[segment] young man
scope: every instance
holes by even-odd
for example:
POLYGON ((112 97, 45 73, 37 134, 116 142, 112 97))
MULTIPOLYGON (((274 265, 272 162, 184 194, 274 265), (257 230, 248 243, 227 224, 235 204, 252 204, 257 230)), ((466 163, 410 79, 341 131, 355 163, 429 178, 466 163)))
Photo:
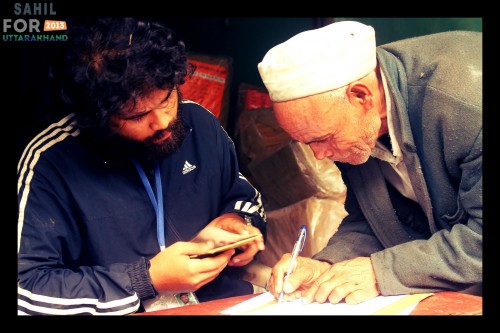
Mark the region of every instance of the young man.
POLYGON ((71 113, 35 137, 25 150, 18 165, 18 310, 20 314, 125 314, 164 307, 180 293, 191 292, 200 302, 254 292, 253 286, 230 272, 231 266, 240 267, 250 263, 258 251, 264 249, 265 217, 259 193, 239 172, 234 144, 213 114, 198 104, 182 99, 180 88, 193 69, 188 63, 184 44, 167 28, 155 22, 126 18, 89 20, 69 31, 69 46, 60 75, 62 91, 71 113), (205 253, 219 243, 232 242, 246 234, 261 234, 256 240, 240 248, 236 254, 234 249, 201 259, 194 256, 205 253))
POLYGON ((374 29, 358 22, 344 21, 301 33, 269 50, 258 67, 264 83, 269 91, 278 123, 293 139, 308 144, 318 159, 328 158, 338 166, 347 187, 346 208, 348 214, 325 248, 310 259, 300 257, 292 274, 283 280, 290 256, 285 254, 274 267, 270 287, 276 296, 284 289, 286 301, 302 296, 305 301, 359 303, 380 295, 394 295, 451 290, 481 293, 482 273, 482 33, 460 31, 440 33, 408 39, 376 47, 374 29))

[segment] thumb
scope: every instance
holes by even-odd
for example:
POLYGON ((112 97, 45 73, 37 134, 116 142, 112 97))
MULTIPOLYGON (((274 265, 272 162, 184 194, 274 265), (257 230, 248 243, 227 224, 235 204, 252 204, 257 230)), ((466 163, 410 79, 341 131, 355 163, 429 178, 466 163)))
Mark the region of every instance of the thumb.
POLYGON ((191 258, 197 258, 205 254, 207 254, 207 252, 215 247, 215 243, 212 239, 204 242, 195 242, 191 243, 190 250, 188 254, 191 258))
POLYGON ((302 280, 299 274, 292 272, 291 274, 284 279, 283 286, 283 291, 288 294, 294 292, 301 284, 302 280))

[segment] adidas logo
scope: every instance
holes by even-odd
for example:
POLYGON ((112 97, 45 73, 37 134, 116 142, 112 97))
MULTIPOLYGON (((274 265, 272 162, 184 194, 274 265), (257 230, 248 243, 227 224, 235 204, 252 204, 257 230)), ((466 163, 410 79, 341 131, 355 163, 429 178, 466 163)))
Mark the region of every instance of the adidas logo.
POLYGON ((196 166, 191 164, 186 160, 183 167, 182 174, 185 174, 192 171, 192 170, 196 169, 196 166))

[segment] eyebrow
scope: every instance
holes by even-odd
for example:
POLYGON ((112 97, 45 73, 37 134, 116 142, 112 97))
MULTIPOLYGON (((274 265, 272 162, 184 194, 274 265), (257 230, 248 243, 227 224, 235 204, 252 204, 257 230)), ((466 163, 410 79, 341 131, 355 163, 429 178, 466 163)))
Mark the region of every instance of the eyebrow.
MULTIPOLYGON (((138 118, 142 116, 147 114, 153 110, 151 109, 149 109, 147 110, 123 117, 122 119, 126 120, 130 120, 136 118, 138 118)), ((171 89, 168 94, 157 104, 160 105, 164 103, 169 100, 169 99, 172 95, 172 92, 176 89, 171 89)))

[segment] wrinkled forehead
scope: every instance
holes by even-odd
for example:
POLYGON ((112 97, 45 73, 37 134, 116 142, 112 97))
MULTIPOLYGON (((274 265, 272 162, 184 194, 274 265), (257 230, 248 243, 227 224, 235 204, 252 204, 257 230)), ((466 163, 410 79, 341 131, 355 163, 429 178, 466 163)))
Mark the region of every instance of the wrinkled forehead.
POLYGON ((278 122, 284 118, 292 118, 298 121, 302 120, 304 118, 313 118, 322 117, 326 110, 330 109, 333 105, 333 101, 326 92, 321 94, 313 95, 292 100, 273 103, 273 109, 278 122))
POLYGON ((335 127, 335 124, 339 122, 340 113, 334 111, 339 105, 326 95, 320 95, 315 95, 283 102, 273 102, 273 108, 275 117, 280 127, 284 130, 295 140, 303 142, 307 142, 323 136, 333 131, 335 127))

